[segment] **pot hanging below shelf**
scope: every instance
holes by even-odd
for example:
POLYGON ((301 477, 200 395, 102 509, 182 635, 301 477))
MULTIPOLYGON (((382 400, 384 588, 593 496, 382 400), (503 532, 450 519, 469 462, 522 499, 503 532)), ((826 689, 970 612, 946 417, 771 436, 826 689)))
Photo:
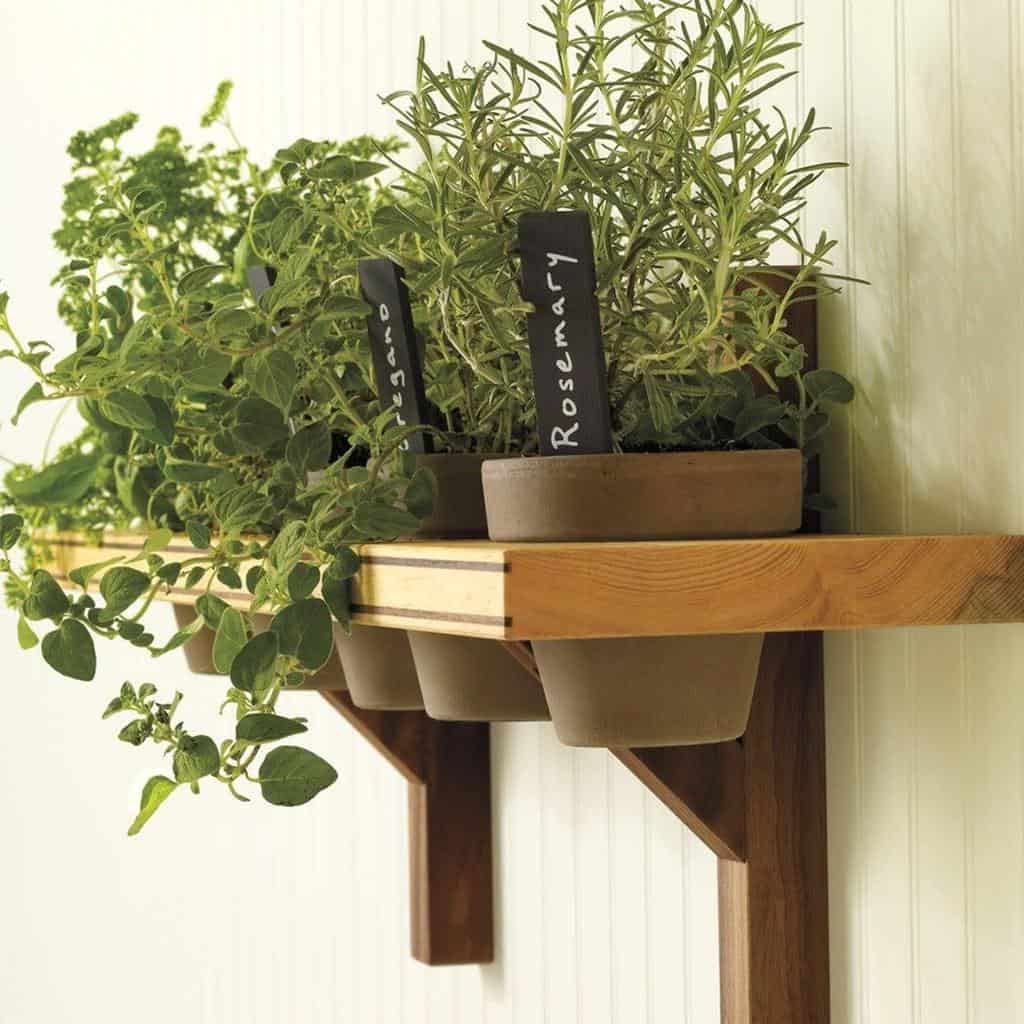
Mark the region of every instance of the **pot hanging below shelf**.
MULTIPOLYGON (((792 533, 800 527, 802 510, 802 457, 799 451, 768 451, 564 456, 494 460, 482 467, 490 538, 501 541, 637 541, 759 537, 792 533)), ((535 641, 533 650, 556 731, 562 743, 585 747, 642 747, 688 745, 736 739, 746 730, 764 634, 535 641)))

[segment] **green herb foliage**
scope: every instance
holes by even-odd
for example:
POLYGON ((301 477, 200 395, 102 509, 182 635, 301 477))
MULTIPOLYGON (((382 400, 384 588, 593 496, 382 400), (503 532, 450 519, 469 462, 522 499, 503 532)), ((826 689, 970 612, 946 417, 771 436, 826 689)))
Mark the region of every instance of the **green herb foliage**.
POLYGON ((228 684, 227 699, 239 728, 223 741, 189 731, 179 718, 181 695, 164 702, 151 684, 124 684, 106 714, 131 716, 118 738, 136 747, 152 742, 168 752, 173 771, 148 782, 131 833, 137 832, 175 789, 218 780, 242 800, 246 783, 280 806, 302 804, 335 780, 335 772, 312 752, 296 747, 264 748, 306 730, 302 721, 277 714, 278 697, 324 664, 332 648, 334 625, 348 625, 348 581, 360 566, 353 544, 414 531, 431 495, 400 450, 405 437, 381 412, 371 385, 363 304, 354 271, 360 242, 384 193, 372 179, 383 167, 371 154, 395 152, 396 142, 363 138, 342 144, 299 140, 261 169, 235 139, 226 115, 227 83, 203 120, 228 132, 229 148, 186 145, 177 129, 162 128, 153 147, 139 156, 127 155, 124 137, 137 120, 131 114, 71 140, 74 175, 65 191, 64 220, 55 238, 68 260, 58 277, 61 315, 76 338, 71 355, 59 355, 45 342, 24 342, 8 318, 8 296, 0 295, 0 332, 9 342, 2 354, 23 364, 35 378, 16 414, 45 403, 76 403, 86 423, 82 434, 39 471, 19 465, 5 478, 6 502, 17 510, 0 521, 9 602, 19 610, 18 633, 22 647, 37 645, 52 668, 73 679, 90 680, 97 674, 97 640, 118 639, 160 656, 187 643, 204 624, 215 630, 214 659, 228 684), (53 530, 102 531, 142 525, 150 539, 136 557, 101 560, 73 572, 69 592, 45 569, 53 530), (202 590, 196 624, 160 641, 143 624, 151 601, 175 584, 202 590), (248 614, 228 607, 209 591, 215 581, 241 589, 244 577, 252 598, 248 614), (257 262, 276 268, 276 282, 256 300, 245 274, 257 262), (187 533, 197 553, 177 560, 166 550, 175 533, 187 533), (255 633, 255 614, 274 616, 270 633, 255 633), (20 542, 27 554, 20 567, 10 553, 20 542))
POLYGON ((826 236, 807 242, 799 229, 808 190, 831 165, 804 163, 807 145, 818 128, 813 110, 802 124, 790 125, 779 110, 764 111, 768 90, 792 76, 783 63, 797 46, 796 27, 770 28, 745 0, 558 0, 543 7, 538 33, 547 52, 533 60, 492 42, 489 61, 478 67, 430 66, 421 50, 416 88, 387 97, 420 162, 409 165, 402 202, 376 213, 376 246, 408 265, 410 285, 433 327, 430 394, 471 447, 495 451, 536 449, 535 412, 516 250, 517 219, 523 211, 585 209, 592 222, 616 445, 625 450, 795 446, 812 455, 827 424, 825 403, 850 400, 853 390, 837 375, 804 377, 805 351, 786 328, 795 304, 833 289, 825 275, 835 243, 826 236), (797 266, 780 278, 765 278, 776 244, 789 252, 797 266))

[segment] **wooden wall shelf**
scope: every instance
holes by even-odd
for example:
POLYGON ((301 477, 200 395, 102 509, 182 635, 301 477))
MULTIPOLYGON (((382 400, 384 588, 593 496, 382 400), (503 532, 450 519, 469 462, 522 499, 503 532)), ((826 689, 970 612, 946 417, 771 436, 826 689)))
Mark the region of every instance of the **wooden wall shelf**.
MULTIPOLYGON (((1024 536, 819 536, 799 535, 774 539, 600 544, 503 544, 484 541, 414 542, 364 545, 361 550, 364 564, 353 589, 354 621, 361 624, 493 638, 508 641, 567 638, 806 631, 1024 621, 1024 536)), ((54 539, 56 571, 65 576, 73 567, 99 560, 97 548, 67 536, 54 539)), ((141 546, 139 538, 123 533, 106 539, 102 551, 133 553, 141 546)), ((215 583, 212 591, 236 607, 247 608, 250 596, 215 583)), ((170 553, 183 559, 197 553, 186 542, 173 542, 170 553)), ((167 598, 189 603, 199 592, 175 588, 167 598)))
MULTIPOLYGON (((471 541, 366 545, 354 596, 358 624, 493 638, 536 675, 530 639, 765 632, 765 643, 748 730, 741 740, 703 746, 611 751, 719 857, 720 950, 723 1024, 828 1024, 829 992, 824 700, 822 630, 1024 621, 1024 536, 845 537, 804 535, 779 539, 635 544, 501 544, 471 541)), ((413 956, 432 964, 486 962, 493 955, 489 756, 488 726, 434 722, 421 712, 361 712, 343 692, 324 696, 409 780, 413 956)), ((73 536, 55 537, 53 571, 66 581, 71 569, 119 552, 137 553, 142 538, 113 534, 103 544, 103 555, 73 536)), ((237 607, 247 607, 248 595, 216 586, 214 592, 237 607)), ((195 553, 186 542, 176 539, 169 550, 175 558, 195 553)), ((196 594, 178 589, 165 598, 189 602, 196 594)))

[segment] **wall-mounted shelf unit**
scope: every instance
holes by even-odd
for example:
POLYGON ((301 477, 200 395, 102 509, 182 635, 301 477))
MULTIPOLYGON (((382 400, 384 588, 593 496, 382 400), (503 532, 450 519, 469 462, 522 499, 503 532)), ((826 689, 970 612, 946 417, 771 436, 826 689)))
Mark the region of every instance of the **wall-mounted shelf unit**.
MULTIPOLYGON (((535 672, 528 640, 541 639, 765 632, 767 636, 748 731, 739 741, 698 746, 612 752, 719 856, 722 1017, 725 1024, 827 1024, 829 1004, 824 705, 821 631, 830 630, 1024 621, 1024 536, 798 536, 779 539, 628 544, 503 544, 469 541, 366 545, 354 595, 357 623, 492 638, 535 672)), ((485 962, 493 956, 490 796, 488 726, 436 723, 420 712, 362 712, 342 693, 325 696, 410 782, 411 905, 414 957, 433 964, 485 962)), ((54 539, 54 571, 65 579, 72 568, 99 560, 96 549, 71 536, 54 539)), ((114 534, 104 544, 105 554, 137 552, 141 538, 114 534)), ((239 608, 247 606, 248 596, 215 585, 214 592, 239 608)), ((172 590, 165 596, 174 602, 192 599, 188 591, 172 590)), ((171 552, 187 558, 193 549, 175 540, 171 552)))

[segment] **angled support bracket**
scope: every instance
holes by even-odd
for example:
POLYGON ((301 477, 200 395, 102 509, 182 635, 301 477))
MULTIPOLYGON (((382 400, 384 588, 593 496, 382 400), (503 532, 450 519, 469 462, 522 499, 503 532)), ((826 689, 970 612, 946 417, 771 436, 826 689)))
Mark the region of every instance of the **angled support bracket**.
POLYGON ((791 633, 766 636, 748 730, 740 741, 705 746, 613 751, 615 755, 719 857, 720 952, 723 1024, 827 1024, 829 1017, 829 984, 825 738, 821 633, 791 633))
POLYGON ((413 958, 429 965, 489 963, 494 954, 490 758, 489 725, 436 722, 420 711, 392 712, 367 711, 356 707, 345 691, 323 692, 325 698, 409 783, 411 945, 413 958))
MULTIPOLYGON (((829 970, 823 642, 821 633, 770 633, 765 639, 747 732, 740 740, 699 746, 611 750, 613 754, 718 856, 722 1024, 829 1024, 829 970)), ((509 643, 510 653, 540 678, 527 645, 509 643)))

